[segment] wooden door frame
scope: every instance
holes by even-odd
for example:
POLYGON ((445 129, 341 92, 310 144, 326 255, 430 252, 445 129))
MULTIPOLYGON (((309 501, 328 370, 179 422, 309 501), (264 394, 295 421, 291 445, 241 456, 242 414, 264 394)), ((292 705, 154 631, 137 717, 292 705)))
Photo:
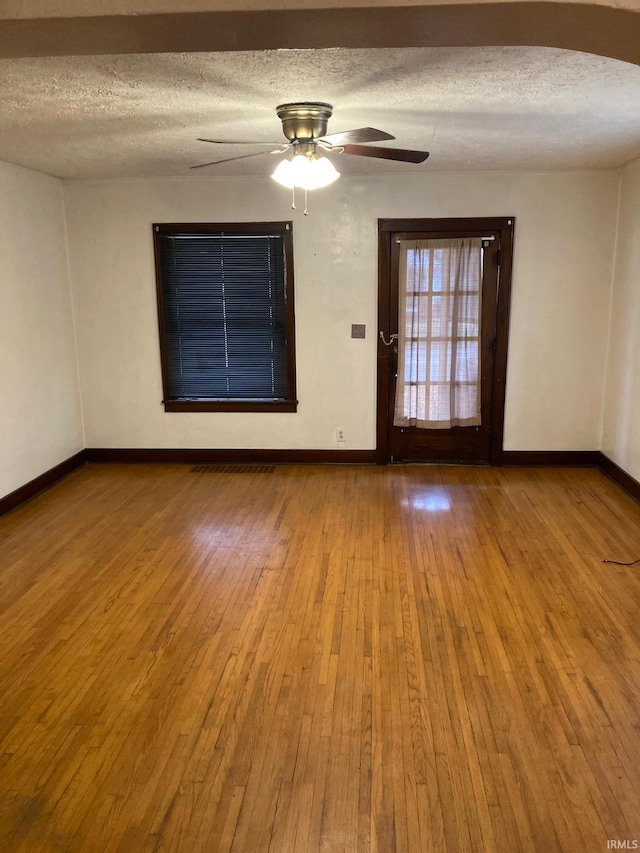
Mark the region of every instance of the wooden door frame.
POLYGON ((388 463, 388 438, 389 348, 380 341, 379 331, 383 332, 387 341, 391 331, 389 327, 391 268, 391 235, 395 232, 443 232, 443 237, 448 232, 500 232, 500 252, 496 320, 495 362, 492 401, 492 426, 490 450, 490 464, 501 465, 503 453, 504 415, 513 251, 513 240, 515 217, 378 219, 378 294, 377 421, 376 464, 383 465, 388 463))

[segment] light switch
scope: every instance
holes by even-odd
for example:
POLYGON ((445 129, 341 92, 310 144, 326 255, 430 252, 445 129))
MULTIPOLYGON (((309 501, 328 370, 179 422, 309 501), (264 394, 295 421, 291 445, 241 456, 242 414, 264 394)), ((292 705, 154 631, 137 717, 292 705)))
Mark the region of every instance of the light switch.
POLYGON ((365 324, 352 324, 351 329, 351 338, 365 339, 366 335, 366 328, 365 324))

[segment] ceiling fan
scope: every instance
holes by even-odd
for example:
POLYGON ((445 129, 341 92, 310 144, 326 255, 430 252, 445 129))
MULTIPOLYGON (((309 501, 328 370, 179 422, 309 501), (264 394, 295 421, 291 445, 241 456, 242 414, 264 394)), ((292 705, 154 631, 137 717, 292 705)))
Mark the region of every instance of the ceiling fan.
POLYGON ((291 189, 298 187, 308 190, 326 186, 338 178, 339 174, 329 159, 322 155, 326 153, 352 155, 397 161, 417 164, 426 161, 429 152, 387 147, 375 147, 365 143, 395 139, 392 135, 374 128, 366 127, 327 135, 328 121, 334 111, 332 105, 320 102, 284 103, 275 109, 282 123, 283 134, 289 142, 283 143, 239 141, 235 140, 199 139, 204 142, 215 144, 266 145, 269 150, 252 153, 210 162, 191 167, 196 169, 268 154, 289 154, 279 164, 272 176, 276 181, 291 189))

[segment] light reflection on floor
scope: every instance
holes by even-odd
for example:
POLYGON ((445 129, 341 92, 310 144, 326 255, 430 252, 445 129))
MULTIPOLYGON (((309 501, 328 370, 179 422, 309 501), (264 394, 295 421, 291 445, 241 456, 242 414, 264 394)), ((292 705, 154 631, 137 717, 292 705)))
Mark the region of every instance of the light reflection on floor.
POLYGON ((444 489, 436 488, 428 488, 414 494, 408 499, 403 500, 401 504, 406 507, 410 507, 413 509, 428 512, 441 512, 451 510, 451 505, 448 494, 444 489))

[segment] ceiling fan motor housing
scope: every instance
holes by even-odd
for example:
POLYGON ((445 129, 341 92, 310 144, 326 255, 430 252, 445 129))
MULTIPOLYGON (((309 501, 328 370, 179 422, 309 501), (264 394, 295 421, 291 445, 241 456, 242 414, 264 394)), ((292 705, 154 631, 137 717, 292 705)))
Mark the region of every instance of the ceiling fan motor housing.
POLYGON ((285 137, 291 141, 296 140, 312 140, 325 136, 327 131, 328 119, 332 116, 333 108, 330 104, 319 102, 301 102, 280 105, 276 108, 277 114, 281 120, 285 137))

